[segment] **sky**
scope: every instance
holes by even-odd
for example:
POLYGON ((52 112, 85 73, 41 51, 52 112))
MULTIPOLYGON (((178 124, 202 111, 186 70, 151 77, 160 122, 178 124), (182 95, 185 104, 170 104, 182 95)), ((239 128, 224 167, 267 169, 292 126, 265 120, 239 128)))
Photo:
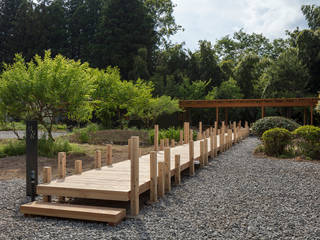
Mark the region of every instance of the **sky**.
POLYGON ((242 28, 246 33, 261 33, 270 39, 281 38, 285 38, 285 30, 294 30, 297 26, 301 29, 307 28, 307 24, 303 15, 300 9, 302 5, 316 4, 320 5, 320 0, 171 0, 176 6, 174 14, 176 22, 184 28, 183 32, 181 31, 170 39, 175 43, 185 42, 185 47, 193 50, 198 49, 198 40, 207 40, 213 42, 227 35, 232 36, 234 32, 238 31, 242 28))

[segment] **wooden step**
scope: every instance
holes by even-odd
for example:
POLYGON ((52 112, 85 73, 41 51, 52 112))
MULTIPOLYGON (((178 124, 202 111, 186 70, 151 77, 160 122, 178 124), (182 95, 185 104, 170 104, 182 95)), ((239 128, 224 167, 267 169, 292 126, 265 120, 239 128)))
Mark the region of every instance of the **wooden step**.
POLYGON ((111 225, 115 225, 121 222, 125 218, 126 214, 126 210, 119 208, 113 208, 93 206, 81 205, 66 204, 47 202, 39 202, 35 201, 30 203, 25 204, 20 207, 20 210, 23 214, 28 215, 49 216, 52 217, 65 218, 85 220, 93 221, 106 222, 111 225))

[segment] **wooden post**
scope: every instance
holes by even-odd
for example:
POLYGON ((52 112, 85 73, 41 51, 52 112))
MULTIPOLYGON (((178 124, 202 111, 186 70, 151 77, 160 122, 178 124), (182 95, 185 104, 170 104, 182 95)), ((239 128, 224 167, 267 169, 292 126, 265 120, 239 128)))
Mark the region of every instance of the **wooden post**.
POLYGON ((175 147, 175 140, 173 139, 171 139, 171 147, 175 147))
POLYGON ((216 107, 216 119, 217 125, 219 122, 219 109, 220 108, 216 107))
POLYGON ((96 169, 100 169, 101 167, 101 152, 100 150, 96 150, 95 153, 95 167, 96 169))
POLYGON ((59 152, 58 155, 58 177, 61 179, 66 177, 66 153, 64 152, 59 152))
POLYGON ((215 129, 218 129, 218 123, 219 122, 215 121, 214 126, 215 129))
POLYGON ((131 165, 131 185, 130 200, 130 204, 131 216, 135 216, 139 214, 139 138, 138 136, 134 136, 133 138, 132 136, 132 145, 131 150, 132 154, 131 165))
POLYGON ((308 124, 307 123, 307 110, 308 109, 304 108, 304 125, 308 124))
POLYGON ((169 147, 167 147, 166 149, 165 147, 164 153, 165 171, 165 191, 166 193, 171 191, 171 152, 169 147))
POLYGON ((225 123, 228 124, 228 108, 225 108, 225 123))
MULTIPOLYGON (((43 170, 43 183, 46 184, 51 182, 52 176, 52 171, 51 167, 44 167, 43 170)), ((43 201, 46 202, 50 202, 51 200, 51 196, 45 195, 43 197, 43 201)))
POLYGON ((214 128, 213 131, 213 141, 214 147, 213 145, 214 149, 214 158, 215 156, 216 158, 218 149, 217 144, 217 136, 218 138, 217 132, 217 128, 214 128))
POLYGON ((160 151, 163 151, 164 149, 164 139, 160 139, 160 151))
POLYGON ((164 181, 165 183, 164 176, 164 162, 158 162, 158 176, 159 174, 158 183, 158 196, 159 198, 164 196, 165 192, 165 188, 164 181))
POLYGON ((187 144, 188 144, 189 140, 189 124, 190 123, 186 122, 184 124, 184 143, 187 144))
POLYGON ((233 147, 232 146, 232 136, 233 134, 232 129, 230 129, 228 130, 229 142, 229 148, 233 147))
POLYGON ((175 155, 175 185, 179 185, 181 182, 181 174, 180 159, 180 155, 175 155))
POLYGON ((261 117, 264 118, 265 114, 265 109, 262 105, 261 110, 261 117))
POLYGON ((205 157, 204 154, 205 156, 204 151, 204 141, 200 141, 200 167, 203 167, 204 165, 204 159, 205 157))
POLYGON ((199 125, 200 140, 201 138, 202 140, 202 130, 203 132, 202 127, 202 123, 200 120, 199 125))
POLYGON ((150 153, 150 201, 152 202, 156 202, 157 200, 157 192, 158 194, 157 185, 157 153, 158 152, 154 151, 150 153))
POLYGON ((224 152, 224 144, 225 146, 224 139, 225 135, 223 130, 222 129, 220 136, 220 153, 224 152))
POLYGON ((183 145, 183 132, 184 131, 180 130, 180 139, 179 144, 182 145, 183 145))
POLYGON ((194 166, 194 142, 192 139, 189 143, 189 174, 190 176, 194 176, 195 169, 194 166))
POLYGON ((165 138, 165 142, 164 146, 167 147, 169 147, 169 139, 167 138, 165 138))
POLYGON ((159 125, 155 125, 154 128, 154 150, 157 151, 158 151, 159 136, 159 125))
POLYGON ((214 156, 214 136, 213 131, 212 129, 210 136, 210 157, 213 158, 214 156))
POLYGON ((131 154, 132 139, 130 139, 132 138, 128 139, 128 159, 131 160, 131 159, 132 155, 131 157, 132 152, 131 154))
POLYGON ((110 144, 108 144, 106 148, 106 164, 107 166, 111 166, 112 164, 112 145, 110 144))
POLYGON ((192 139, 193 141, 193 131, 194 130, 190 129, 189 134, 189 143, 192 139))
MULTIPOLYGON (((60 179, 64 179, 66 176, 66 153, 64 152, 59 152, 58 155, 58 178, 60 179)), ((63 202, 65 201, 65 197, 63 196, 59 196, 58 199, 59 202, 63 202)))
POLYGON ((82 172, 82 160, 76 160, 75 163, 75 174, 80 175, 82 172))
POLYGON ((205 157, 204 161, 204 165, 208 165, 208 141, 207 137, 204 141, 204 157, 205 157))
POLYGON ((197 134, 197 140, 201 140, 201 133, 199 131, 197 134))

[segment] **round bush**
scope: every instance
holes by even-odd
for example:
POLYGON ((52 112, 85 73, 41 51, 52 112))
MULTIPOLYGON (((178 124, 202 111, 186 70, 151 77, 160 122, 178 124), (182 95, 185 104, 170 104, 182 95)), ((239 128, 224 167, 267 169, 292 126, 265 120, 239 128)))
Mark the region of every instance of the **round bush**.
POLYGON ((258 120, 253 124, 252 129, 253 134, 259 137, 261 137, 264 132, 270 129, 275 128, 283 128, 289 130, 287 131, 292 131, 300 127, 300 125, 294 121, 293 120, 282 117, 266 117, 258 120))
POLYGON ((313 159, 320 158, 320 128, 318 127, 307 125, 308 126, 303 126, 296 129, 293 133, 296 139, 297 144, 296 144, 300 152, 298 153, 304 155, 313 159))
POLYGON ((278 156, 282 155, 285 151, 286 147, 291 143, 292 135, 287 129, 281 128, 273 128, 263 133, 262 138, 264 146, 265 153, 270 156, 278 156))

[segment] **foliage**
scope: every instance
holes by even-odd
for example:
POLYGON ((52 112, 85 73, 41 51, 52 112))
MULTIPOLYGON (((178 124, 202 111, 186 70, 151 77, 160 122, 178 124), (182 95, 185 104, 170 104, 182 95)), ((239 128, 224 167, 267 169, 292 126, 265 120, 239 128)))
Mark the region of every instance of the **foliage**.
POLYGON ((268 155, 273 156, 279 156, 285 152, 285 148, 291 143, 292 135, 287 129, 281 128, 273 128, 268 130, 263 133, 262 138, 264 146, 265 153, 268 155))
POLYGON ((303 5, 301 8, 301 9, 303 13, 304 14, 309 26, 312 30, 316 30, 320 28, 320 6, 312 5, 303 5))
POLYGON ((0 155, 1 157, 12 156, 17 156, 25 154, 26 145, 25 140, 12 140, 6 145, 4 145, 0 151, 0 155))
MULTIPOLYGON (((162 139, 166 139, 166 138, 170 139, 174 139, 176 143, 180 141, 180 131, 183 130, 183 129, 171 127, 172 128, 164 129, 160 129, 159 132, 159 140, 162 139)), ((154 130, 150 130, 149 133, 150 139, 150 143, 153 144, 154 142, 154 130)), ((196 140, 197 136, 197 134, 194 130, 193 132, 193 140, 196 140)))
POLYGON ((74 132, 75 137, 78 138, 79 142, 82 143, 87 143, 91 142, 92 138, 92 135, 98 130, 98 126, 96 124, 90 123, 85 128, 75 129, 74 132))
POLYGON ((266 70, 264 77, 266 76, 267 84, 264 90, 264 97, 282 97, 290 98, 303 97, 306 95, 306 91, 309 79, 308 69, 303 65, 298 56, 298 51, 294 48, 290 48, 281 54, 278 59, 273 62, 266 70))
POLYGON ((36 55, 33 61, 26 63, 21 55, 16 55, 15 63, 11 65, 5 65, 5 70, 0 77, 1 81, 0 88, 0 106, 2 114, 16 119, 31 120, 36 120, 45 128, 48 133, 49 138, 53 140, 52 133, 52 126, 57 117, 62 117, 79 121, 86 121, 91 117, 92 107, 90 101, 90 95, 92 87, 92 83, 90 79, 88 64, 84 64, 67 59, 60 55, 52 59, 50 51, 46 51, 44 58, 36 55))
POLYGON ((211 99, 242 99, 243 97, 243 93, 242 95, 241 90, 234 79, 231 78, 227 81, 222 82, 220 86, 218 87, 214 87, 212 91, 210 91, 206 97, 206 99, 210 100, 211 99))
POLYGON ((305 155, 303 156, 309 157, 313 159, 319 159, 320 153, 320 129, 319 127, 311 126, 302 126, 298 128, 293 132, 293 133, 296 139, 297 144, 296 144, 299 150, 299 153, 305 155))
POLYGON ((260 119, 253 123, 252 130, 253 134, 259 137, 261 137, 265 131, 275 128, 283 128, 289 130, 287 131, 292 131, 300 127, 300 125, 294 121, 293 120, 282 117, 267 117, 260 119))

